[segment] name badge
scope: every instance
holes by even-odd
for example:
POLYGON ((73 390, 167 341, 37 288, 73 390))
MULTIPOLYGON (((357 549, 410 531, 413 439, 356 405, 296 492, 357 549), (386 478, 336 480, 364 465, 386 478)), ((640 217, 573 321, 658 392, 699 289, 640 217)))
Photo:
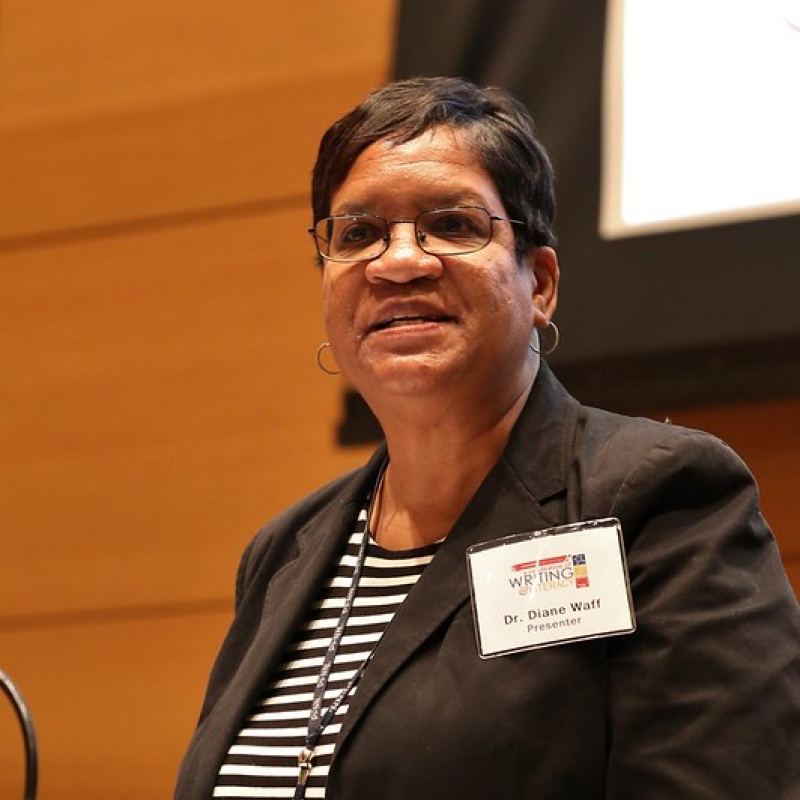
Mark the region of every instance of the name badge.
POLYGON ((514 535, 471 547, 466 551, 479 654, 485 658, 576 641, 629 633, 635 630, 635 619, 626 565, 621 526, 617 519, 607 518, 514 535))

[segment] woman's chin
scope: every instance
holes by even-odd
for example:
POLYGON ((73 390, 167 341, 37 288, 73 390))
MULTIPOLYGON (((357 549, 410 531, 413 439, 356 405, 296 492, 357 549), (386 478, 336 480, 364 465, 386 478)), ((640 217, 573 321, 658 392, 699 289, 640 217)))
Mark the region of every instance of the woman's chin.
POLYGON ((439 353, 427 351, 400 355, 400 354, 387 355, 378 360, 361 366, 357 373, 350 378, 352 384, 366 397, 371 397, 378 401, 384 396, 387 400, 400 395, 420 398, 448 387, 452 389, 461 366, 453 353, 439 353))

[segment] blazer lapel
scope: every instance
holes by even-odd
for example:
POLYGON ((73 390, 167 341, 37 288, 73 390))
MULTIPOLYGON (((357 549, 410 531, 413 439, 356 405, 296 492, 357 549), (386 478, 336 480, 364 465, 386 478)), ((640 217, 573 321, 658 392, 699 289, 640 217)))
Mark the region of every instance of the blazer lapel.
POLYGON ((379 645, 350 702, 337 747, 342 746, 381 689, 425 641, 470 599, 465 550, 471 545, 518 533, 543 529, 564 521, 542 507, 546 500, 566 490, 568 457, 574 432, 578 406, 544 366, 528 401, 513 431, 505 452, 483 483, 399 610, 379 645))
POLYGON ((234 675, 197 731, 184 770, 191 774, 198 796, 210 796, 220 767, 232 740, 238 732, 243 721, 248 717, 264 688, 266 682, 308 613, 350 533, 378 467, 385 457, 385 449, 381 448, 366 466, 345 487, 336 500, 325 507, 323 512, 314 515, 296 534, 296 554, 269 577, 263 600, 260 623, 252 641, 244 653, 234 675), (202 754, 204 759, 194 759, 192 754, 202 754), (208 758, 209 753, 214 753, 216 758, 208 758))

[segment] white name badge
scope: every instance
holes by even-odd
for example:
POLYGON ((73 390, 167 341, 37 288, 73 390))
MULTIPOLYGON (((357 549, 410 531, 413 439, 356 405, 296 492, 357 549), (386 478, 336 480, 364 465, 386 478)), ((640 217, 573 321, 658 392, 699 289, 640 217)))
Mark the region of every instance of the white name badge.
POLYGON ((474 546, 466 550, 479 653, 484 658, 575 641, 629 633, 635 630, 635 619, 626 565, 621 526, 617 519, 609 518, 514 535, 474 546))

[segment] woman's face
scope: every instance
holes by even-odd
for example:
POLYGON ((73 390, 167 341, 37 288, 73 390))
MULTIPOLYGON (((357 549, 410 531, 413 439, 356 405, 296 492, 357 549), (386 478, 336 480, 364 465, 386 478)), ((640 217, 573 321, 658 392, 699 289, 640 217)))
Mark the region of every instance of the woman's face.
MULTIPOLYGON (((512 224, 495 220, 491 242, 480 251, 463 255, 432 256, 417 245, 412 224, 392 224, 390 246, 378 259, 356 263, 325 262, 323 277, 325 320, 332 351, 345 376, 379 414, 381 400, 400 395, 419 397, 436 391, 480 399, 522 391, 534 375, 528 347, 534 325, 544 326, 555 308, 558 268, 552 249, 538 247, 521 264, 515 257, 512 224)), ((400 146, 384 140, 371 145, 357 158, 344 183, 332 198, 331 214, 371 213, 389 220, 411 220, 423 211, 460 205, 479 206, 502 218, 507 215, 492 179, 477 160, 462 133, 440 127, 400 146)))

